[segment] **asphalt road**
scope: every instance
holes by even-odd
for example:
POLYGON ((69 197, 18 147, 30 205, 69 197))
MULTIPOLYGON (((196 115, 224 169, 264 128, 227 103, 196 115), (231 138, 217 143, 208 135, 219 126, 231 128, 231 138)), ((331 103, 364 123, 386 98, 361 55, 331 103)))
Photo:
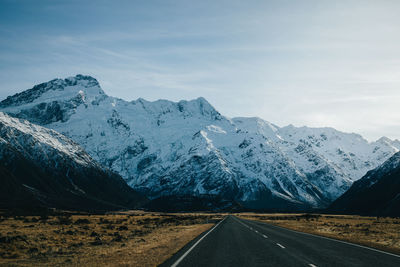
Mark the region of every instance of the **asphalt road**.
POLYGON ((395 266, 400 267, 400 256, 348 243, 298 232, 263 223, 240 219, 229 215, 210 230, 202 234, 160 266, 182 267, 187 266, 238 266, 242 267, 249 266, 306 266, 310 267, 317 266, 395 266))

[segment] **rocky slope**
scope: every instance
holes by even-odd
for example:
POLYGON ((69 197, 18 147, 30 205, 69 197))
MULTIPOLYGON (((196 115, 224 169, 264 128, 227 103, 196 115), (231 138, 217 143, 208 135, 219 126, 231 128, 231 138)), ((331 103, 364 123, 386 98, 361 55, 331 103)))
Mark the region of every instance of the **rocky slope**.
POLYGON ((65 79, 56 79, 10 97, 0 102, 0 110, 55 130, 69 137, 79 144, 96 160, 120 174, 130 186, 153 199, 164 196, 185 195, 199 196, 204 195, 217 195, 225 199, 232 199, 248 207, 259 208, 324 207, 348 189, 354 181, 398 151, 399 143, 386 138, 370 144, 359 135, 343 133, 331 128, 285 127, 281 128, 258 118, 225 118, 203 98, 187 101, 174 102, 163 100, 151 102, 141 99, 130 102, 106 95, 95 78, 79 75, 65 79))
POLYGON ((0 208, 29 210, 41 208, 54 208, 74 210, 111 210, 136 207, 144 202, 145 198, 128 186, 121 177, 102 167, 96 162, 81 148, 75 142, 56 132, 4 114, 0 111, 0 208))
POLYGON ((354 183, 351 188, 335 201, 331 205, 328 210, 343 213, 353 213, 383 216, 400 216, 400 152, 398 152, 383 164, 377 168, 368 172, 364 177, 354 183))

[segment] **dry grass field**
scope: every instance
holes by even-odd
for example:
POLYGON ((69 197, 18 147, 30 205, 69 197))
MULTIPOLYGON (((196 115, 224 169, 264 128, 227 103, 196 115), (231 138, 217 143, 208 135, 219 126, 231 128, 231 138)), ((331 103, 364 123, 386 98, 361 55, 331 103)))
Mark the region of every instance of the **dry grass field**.
MULTIPOLYGON (((185 214, 150 213, 139 211, 99 215, 65 213, 56 215, 40 216, 8 216, 0 215, 0 266, 155 266, 165 261, 190 241, 200 234, 208 229, 218 220, 222 218, 223 214, 189 213, 185 214)), ((241 213, 235 215, 245 219, 261 221, 295 230, 352 242, 400 254, 400 219, 337 215, 295 214, 265 214, 241 213)))
POLYGON ((63 214, 51 216, 24 216, 0 217, 0 266, 156 266, 164 261, 201 233, 211 227, 216 220, 221 218, 221 215, 203 214, 160 214, 140 212, 102 215, 89 215, 81 214, 77 215, 63 214))
POLYGON ((256 220, 299 231, 328 237, 351 242, 379 249, 398 254, 400 254, 400 219, 392 218, 362 217, 364 216, 334 215, 300 214, 263 214, 244 213, 235 215, 245 219, 256 220))

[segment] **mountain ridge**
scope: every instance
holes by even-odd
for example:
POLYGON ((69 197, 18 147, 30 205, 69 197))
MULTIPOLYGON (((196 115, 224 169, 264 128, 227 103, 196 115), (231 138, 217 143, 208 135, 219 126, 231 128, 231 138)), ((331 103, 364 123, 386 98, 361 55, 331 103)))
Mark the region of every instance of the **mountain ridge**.
POLYGON ((48 90, 28 103, 21 102, 16 95, 0 102, 0 110, 53 129, 67 136, 82 146, 93 157, 105 166, 119 173, 131 187, 145 194, 152 199, 170 195, 194 195, 211 194, 220 195, 253 207, 269 208, 282 201, 288 204, 312 207, 325 207, 350 187, 352 182, 363 176, 368 170, 377 166, 400 149, 395 141, 368 142, 359 135, 343 133, 332 128, 280 127, 259 118, 226 118, 202 97, 193 100, 174 102, 166 100, 148 101, 141 98, 131 101, 127 101, 106 95, 94 78, 88 76, 78 75, 65 79, 69 82, 57 82, 55 90, 51 82, 42 86, 48 90))
POLYGON ((81 148, 74 142, 53 130, 32 124, 27 121, 11 117, 0 112, 0 171, 1 175, 0 208, 27 210, 45 208, 53 208, 73 210, 87 210, 92 211, 124 209, 137 207, 146 200, 145 198, 126 185, 122 178, 103 167, 95 161, 81 148))
POLYGON ((380 166, 370 171, 362 178, 353 184, 348 191, 347 191, 329 206, 328 211, 357 214, 384 216, 400 216, 400 153, 399 151, 380 166))

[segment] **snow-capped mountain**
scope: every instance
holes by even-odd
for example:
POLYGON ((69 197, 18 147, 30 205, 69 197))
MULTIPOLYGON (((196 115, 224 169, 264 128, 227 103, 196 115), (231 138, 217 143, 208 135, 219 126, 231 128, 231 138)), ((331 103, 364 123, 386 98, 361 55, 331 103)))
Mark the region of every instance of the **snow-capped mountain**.
POLYGON ((356 213, 386 216, 400 216, 400 151, 386 161, 380 166, 375 169, 370 171, 362 178, 354 183, 349 190, 331 204, 329 208, 330 211, 345 213, 356 213))
POLYGON ((136 207, 146 199, 128 186, 120 176, 104 168, 90 157, 80 146, 71 140, 55 131, 12 117, 0 112, 0 171, 1 177, 0 200, 0 207, 24 209, 42 207, 46 208, 50 207, 55 208, 81 210, 104 210, 136 207))
POLYGON ((203 98, 187 101, 174 102, 163 100, 151 102, 141 99, 130 102, 106 95, 93 77, 78 75, 65 79, 56 79, 10 97, 0 102, 0 110, 55 130, 69 137, 79 144, 96 160, 120 174, 132 187, 152 198, 170 195, 195 195, 212 194, 239 201, 250 207, 263 208, 287 207, 293 205, 320 207, 326 205, 339 196, 367 171, 377 166, 400 149, 398 142, 386 138, 370 143, 358 135, 343 133, 331 128, 279 127, 258 118, 225 118, 203 98))

